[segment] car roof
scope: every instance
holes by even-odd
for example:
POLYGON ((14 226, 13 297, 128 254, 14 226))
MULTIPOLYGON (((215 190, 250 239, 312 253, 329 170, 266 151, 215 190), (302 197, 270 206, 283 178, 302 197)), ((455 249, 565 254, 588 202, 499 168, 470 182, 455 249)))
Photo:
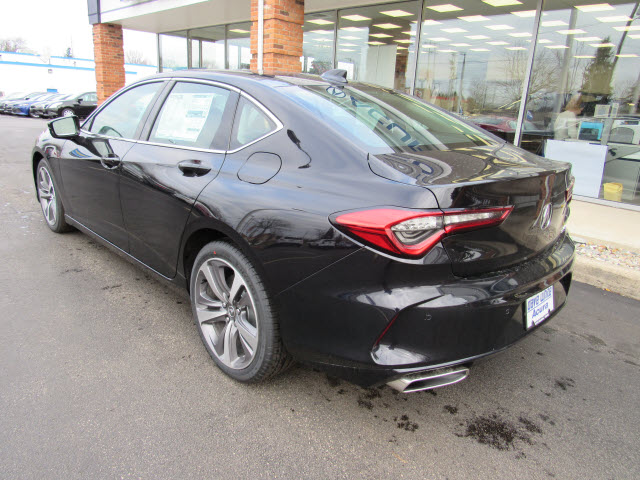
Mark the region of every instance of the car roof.
MULTIPOLYGON (((263 75, 245 70, 206 70, 198 69, 196 70, 182 70, 169 72, 165 72, 145 78, 142 82, 152 79, 174 78, 177 79, 183 78, 198 79, 227 83, 240 89, 249 92, 291 86, 306 86, 310 85, 323 86, 329 86, 332 84, 324 80, 319 76, 307 74, 299 74, 263 75)), ((356 83, 351 83, 351 85, 356 85, 356 83)))

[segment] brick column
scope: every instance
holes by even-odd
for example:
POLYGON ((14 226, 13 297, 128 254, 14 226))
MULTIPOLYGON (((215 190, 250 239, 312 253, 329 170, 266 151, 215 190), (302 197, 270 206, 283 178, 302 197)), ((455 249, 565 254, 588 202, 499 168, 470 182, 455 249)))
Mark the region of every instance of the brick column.
MULTIPOLYGON (((303 51, 303 35, 302 26, 304 22, 304 0, 264 0, 264 31, 263 54, 263 69, 265 74, 286 73, 299 73, 301 69, 300 57, 303 51)), ((258 67, 257 61, 258 41, 258 0, 251 0, 251 19, 252 23, 251 32, 251 70, 257 73, 258 67)))
POLYGON ((125 85, 125 76, 122 26, 113 24, 93 24, 93 31, 94 52, 95 64, 96 86, 98 100, 98 105, 102 103, 110 96, 125 85))

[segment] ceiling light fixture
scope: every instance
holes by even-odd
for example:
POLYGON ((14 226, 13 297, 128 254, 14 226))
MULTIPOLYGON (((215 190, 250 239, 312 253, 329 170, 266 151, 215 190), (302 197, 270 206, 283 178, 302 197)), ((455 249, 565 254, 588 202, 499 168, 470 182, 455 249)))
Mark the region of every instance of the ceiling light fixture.
POLYGON ((320 25, 327 25, 332 24, 335 22, 322 19, 312 19, 314 20, 309 20, 306 22, 320 25))
POLYGON ((592 41, 601 41, 602 39, 602 38, 594 36, 590 36, 592 37, 574 37, 574 40, 577 41, 583 42, 592 41))
POLYGON ((632 21, 633 19, 629 17, 625 16, 610 16, 606 17, 597 17, 596 19, 601 22, 607 23, 622 22, 632 21))
POLYGON ((442 4, 444 5, 427 6, 427 8, 435 11, 441 13, 443 13, 455 11, 461 11, 464 9, 457 6, 450 4, 442 4))
POLYGON ((482 2, 492 6, 495 7, 501 7, 505 6, 518 5, 522 4, 522 2, 518 0, 482 0, 482 2))
POLYGON ((380 12, 381 14, 393 17, 400 17, 411 16, 414 14, 401 10, 392 10, 390 11, 386 11, 380 12))
POLYGON ((568 30, 558 30, 557 33, 563 35, 568 35, 583 34, 587 33, 587 32, 581 29, 570 29, 568 30))
POLYGON ((512 14, 522 18, 526 18, 535 17, 536 11, 537 10, 525 10, 527 11, 509 12, 512 14))
POLYGON ((371 18, 360 15, 355 14, 353 15, 347 15, 340 17, 342 18, 351 21, 356 21, 354 22, 360 21, 364 21, 371 20, 371 18))
POLYGON ((471 16, 461 16, 457 18, 459 19, 468 22, 478 22, 487 21, 490 19, 481 15, 473 15, 471 16))
POLYGON ((605 3, 601 3, 603 4, 595 4, 575 6, 575 8, 583 12, 595 12, 612 10, 615 8, 610 5, 611 4, 605 3))

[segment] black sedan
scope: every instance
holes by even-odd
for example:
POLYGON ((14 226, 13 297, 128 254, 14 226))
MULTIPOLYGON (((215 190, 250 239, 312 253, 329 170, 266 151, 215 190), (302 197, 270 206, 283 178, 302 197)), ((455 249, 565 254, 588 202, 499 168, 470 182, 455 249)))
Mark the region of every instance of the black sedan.
POLYGON ((219 368, 238 381, 261 381, 285 369, 295 359, 364 386, 387 383, 404 393, 460 382, 474 361, 507 348, 545 323, 564 306, 570 285, 574 246, 566 230, 573 183, 569 165, 539 158, 416 98, 372 85, 346 82, 344 71, 329 71, 321 77, 301 76, 274 77, 232 72, 183 71, 158 75, 123 88, 79 126, 76 116, 54 120, 37 140, 32 159, 38 198, 48 226, 57 233, 75 227, 189 292, 194 319, 206 348, 219 368))
POLYGON ((53 103, 49 104, 42 114, 45 117, 49 117, 70 116, 75 115, 83 118, 88 116, 97 108, 97 96, 96 92, 82 92, 84 93, 70 95, 65 98, 53 103))

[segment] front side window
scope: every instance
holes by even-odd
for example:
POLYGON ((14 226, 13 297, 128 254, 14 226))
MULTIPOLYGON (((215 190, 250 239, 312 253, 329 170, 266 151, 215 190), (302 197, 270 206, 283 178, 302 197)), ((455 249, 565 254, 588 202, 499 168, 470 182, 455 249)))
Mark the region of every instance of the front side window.
POLYGON ((275 123, 258 107, 249 100, 242 98, 239 103, 236 115, 236 121, 232 137, 231 146, 231 150, 248 144, 268 134, 276 128, 275 123))
POLYGON ((150 142, 207 149, 226 149, 228 141, 228 130, 223 122, 224 113, 232 96, 229 90, 211 85, 185 82, 178 82, 167 98, 157 118, 149 138, 150 142))
POLYGON ((132 139, 145 113, 150 106, 152 100, 163 84, 162 82, 154 82, 129 89, 112 101, 101 111, 97 115, 93 120, 90 132, 102 135, 132 139))

